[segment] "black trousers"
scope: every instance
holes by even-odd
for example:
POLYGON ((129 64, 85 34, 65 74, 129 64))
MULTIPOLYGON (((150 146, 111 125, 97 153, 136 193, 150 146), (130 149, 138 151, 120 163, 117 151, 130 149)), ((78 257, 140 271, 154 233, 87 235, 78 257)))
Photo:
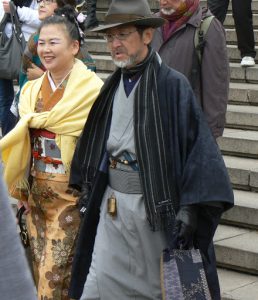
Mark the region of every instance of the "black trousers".
MULTIPOLYGON (((253 27, 252 8, 251 6, 252 0, 232 0, 232 8, 235 25, 238 43, 238 48, 241 54, 241 57, 250 56, 254 58, 256 54, 255 47, 254 34, 253 27)), ((224 20, 225 20, 228 8, 229 0, 207 0, 208 6, 211 11, 220 21, 223 25, 224 20)))

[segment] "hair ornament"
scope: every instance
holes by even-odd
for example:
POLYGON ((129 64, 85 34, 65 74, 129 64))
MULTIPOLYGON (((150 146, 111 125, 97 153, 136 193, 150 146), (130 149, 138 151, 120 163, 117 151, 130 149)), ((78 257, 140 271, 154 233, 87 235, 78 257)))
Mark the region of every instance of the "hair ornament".
POLYGON ((82 13, 83 12, 80 12, 77 17, 77 21, 80 23, 84 23, 85 19, 86 21, 87 15, 82 13))
POLYGON ((74 17, 75 24, 77 28, 80 38, 80 45, 83 45, 84 43, 85 35, 83 31, 82 30, 79 25, 78 16, 76 17, 74 17))

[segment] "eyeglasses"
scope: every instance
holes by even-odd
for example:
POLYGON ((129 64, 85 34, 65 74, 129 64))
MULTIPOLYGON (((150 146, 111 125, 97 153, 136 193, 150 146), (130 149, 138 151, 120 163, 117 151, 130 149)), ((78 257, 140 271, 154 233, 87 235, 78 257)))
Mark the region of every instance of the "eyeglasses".
POLYGON ((42 3, 43 1, 44 5, 49 5, 56 2, 55 0, 36 0, 38 4, 42 3))
POLYGON ((113 41, 115 38, 121 41, 122 41, 126 40, 129 36, 131 34, 135 32, 137 32, 137 30, 133 31, 132 31, 125 33, 126 32, 122 32, 117 34, 104 34, 104 37, 107 42, 113 42, 113 41))

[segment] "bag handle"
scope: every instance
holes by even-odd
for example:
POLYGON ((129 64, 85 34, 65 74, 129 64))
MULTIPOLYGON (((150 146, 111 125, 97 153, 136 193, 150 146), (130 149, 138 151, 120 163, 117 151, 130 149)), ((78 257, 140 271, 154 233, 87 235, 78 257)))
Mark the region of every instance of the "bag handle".
POLYGON ((15 34, 19 41, 22 42, 23 34, 21 28, 21 23, 20 23, 18 15, 15 4, 11 1, 9 2, 10 10, 10 15, 11 19, 12 27, 13 34, 15 34))
POLYGON ((22 218, 23 214, 25 211, 26 210, 24 206, 21 206, 17 212, 16 217, 18 221, 18 223, 20 230, 20 235, 23 246, 26 248, 29 246, 29 238, 26 226, 22 222, 22 218))
POLYGON ((21 28, 21 24, 19 20, 18 13, 17 13, 15 4, 12 1, 9 2, 10 9, 10 13, 5 13, 2 20, 0 24, 0 36, 2 35, 5 29, 6 25, 9 21, 9 14, 10 16, 10 17, 12 25, 12 30, 13 34, 15 34, 19 41, 22 42, 23 36, 23 34, 21 28))
POLYGON ((16 217, 18 221, 18 224, 21 230, 22 227, 22 217, 25 210, 25 207, 23 206, 21 206, 18 210, 16 214, 16 217))

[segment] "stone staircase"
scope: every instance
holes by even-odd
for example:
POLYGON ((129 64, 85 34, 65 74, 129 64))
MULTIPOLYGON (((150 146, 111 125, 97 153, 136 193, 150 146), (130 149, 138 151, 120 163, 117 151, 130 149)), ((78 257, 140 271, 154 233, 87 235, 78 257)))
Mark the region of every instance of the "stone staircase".
MULTIPOLYGON (((258 69, 258 65, 251 68, 241 68, 239 52, 236 45, 236 36, 230 3, 229 11, 225 23, 228 53, 230 58, 230 67, 231 77, 226 129, 223 136, 218 141, 233 185, 235 198, 235 207, 223 215, 222 221, 216 233, 214 241, 223 300, 258 300, 258 294, 258 192, 258 69)), ((114 69, 106 44, 101 34, 87 33, 88 50, 96 60, 98 74, 104 81, 114 69)), ((97 0, 98 19, 102 21, 111 1, 107 0, 97 0)), ((258 0, 253 0, 253 6, 256 47, 258 50, 258 0)), ((157 11, 159 6, 156 0, 149 0, 152 10, 157 11)), ((206 6, 206 1, 201 0, 202 6, 206 6)), ((256 62, 258 63, 258 54, 256 62)))

